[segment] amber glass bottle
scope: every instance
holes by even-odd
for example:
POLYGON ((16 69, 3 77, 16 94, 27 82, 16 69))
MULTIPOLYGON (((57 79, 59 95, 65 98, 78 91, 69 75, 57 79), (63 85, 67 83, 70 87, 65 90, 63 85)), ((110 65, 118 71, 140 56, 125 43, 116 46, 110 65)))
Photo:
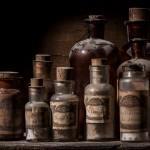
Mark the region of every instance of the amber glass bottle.
POLYGON ((113 85, 117 84, 116 83, 116 70, 119 63, 119 56, 117 47, 112 43, 108 41, 104 40, 104 27, 106 20, 104 16, 98 15, 92 15, 87 19, 85 20, 88 25, 89 36, 90 37, 82 41, 80 41, 73 46, 70 52, 69 58, 70 60, 70 64, 75 70, 74 74, 75 80, 75 92, 79 97, 80 101, 79 106, 79 132, 80 138, 82 138, 84 134, 85 124, 85 117, 84 98, 84 89, 87 84, 89 84, 90 80, 89 75, 89 66, 91 63, 91 59, 94 58, 107 58, 109 62, 108 61, 109 65, 114 66, 110 69, 111 77, 110 83, 113 85))
MULTIPOLYGON (((127 21, 125 21, 125 25, 127 29, 127 34, 128 42, 130 42, 131 39, 135 38, 139 38, 148 39, 149 23, 150 19, 149 21, 149 9, 145 8, 129 8, 129 20, 127 21)), ((123 46, 122 56, 124 57, 123 60, 126 60, 130 58, 131 56, 132 58, 131 49, 129 44, 130 43, 128 43, 123 46)), ((145 58, 150 59, 150 43, 147 39, 147 43, 145 49, 145 58)))

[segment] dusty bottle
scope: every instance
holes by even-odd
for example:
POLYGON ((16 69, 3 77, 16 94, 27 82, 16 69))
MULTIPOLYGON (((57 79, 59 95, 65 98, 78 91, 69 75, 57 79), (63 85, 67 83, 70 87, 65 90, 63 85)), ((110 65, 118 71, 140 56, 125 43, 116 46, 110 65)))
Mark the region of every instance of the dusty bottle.
POLYGON ((49 105, 49 101, 51 97, 54 92, 54 88, 50 77, 51 68, 52 64, 51 57, 49 54, 36 54, 35 59, 34 61, 33 59, 33 77, 36 78, 41 78, 43 79, 43 83, 45 88, 44 96, 45 102, 47 102, 49 105))
POLYGON ((48 141, 50 137, 50 131, 51 127, 50 120, 50 115, 51 117, 49 105, 45 102, 44 101, 44 92, 43 79, 32 78, 31 80, 31 84, 29 87, 29 99, 30 101, 26 104, 25 108, 25 112, 26 130, 26 140, 29 141, 48 141))
POLYGON ((21 81, 22 78, 20 77, 18 72, 3 71, 5 72, 0 72, 0 140, 19 140, 23 138, 24 128, 24 104, 22 96, 21 81))
POLYGON ((78 98, 75 94, 74 96, 74 83, 71 79, 70 81, 70 76, 73 69, 72 67, 57 67, 57 77, 55 83, 55 94, 51 97, 50 106, 52 113, 52 140, 55 141, 76 141, 77 139, 78 119, 78 98))
POLYGON ((120 115, 120 140, 123 141, 144 141, 148 140, 148 114, 149 86, 149 78, 146 77, 146 72, 144 66, 135 64, 133 65, 127 66, 123 66, 123 75, 121 79, 119 81, 119 95, 120 115))
MULTIPOLYGON (((124 22, 126 23, 125 24, 127 28, 127 33, 128 41, 129 43, 131 39, 137 38, 148 39, 149 23, 150 19, 149 21, 149 9, 145 8, 129 8, 129 20, 124 22)), ((148 40, 147 43, 147 44, 145 48, 145 58, 150 59, 150 44, 148 40)), ((127 51, 128 56, 131 57, 132 57, 131 51, 130 44, 128 44, 128 43, 124 45, 123 48, 125 52, 127 51)))
POLYGON ((119 58, 119 53, 117 47, 112 43, 108 41, 104 40, 104 26, 107 20, 103 17, 105 16, 97 15, 90 15, 88 19, 85 20, 88 25, 88 28, 89 36, 86 40, 80 41, 73 46, 70 52, 69 58, 71 67, 74 67, 75 83, 75 92, 78 96, 80 100, 79 109, 79 128, 80 128, 79 132, 80 138, 82 138, 84 134, 85 122, 84 123, 85 117, 84 98, 84 89, 86 85, 90 83, 89 72, 89 66, 91 63, 91 59, 94 58, 107 58, 109 63, 109 65, 113 66, 110 70, 110 72, 112 76, 110 81, 112 85, 116 86, 116 80, 115 82, 116 76, 116 70, 118 66, 120 61, 119 58))
POLYGON ((86 110, 86 139, 89 140, 95 141, 112 139, 115 138, 114 127, 114 121, 115 123, 114 116, 115 98, 115 94, 114 89, 109 83, 109 66, 107 65, 102 65, 100 59, 92 59, 92 64, 90 67, 90 84, 87 85, 85 89, 84 101, 86 110))

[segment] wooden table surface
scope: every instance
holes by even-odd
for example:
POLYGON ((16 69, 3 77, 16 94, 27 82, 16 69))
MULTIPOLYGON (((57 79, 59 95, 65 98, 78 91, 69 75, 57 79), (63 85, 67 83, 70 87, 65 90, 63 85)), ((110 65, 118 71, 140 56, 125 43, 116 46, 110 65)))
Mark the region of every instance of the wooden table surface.
POLYGON ((141 143, 132 143, 116 141, 106 142, 70 142, 36 142, 18 141, 0 141, 0 150, 76 150, 113 150, 133 150, 150 150, 150 144, 149 142, 141 143))

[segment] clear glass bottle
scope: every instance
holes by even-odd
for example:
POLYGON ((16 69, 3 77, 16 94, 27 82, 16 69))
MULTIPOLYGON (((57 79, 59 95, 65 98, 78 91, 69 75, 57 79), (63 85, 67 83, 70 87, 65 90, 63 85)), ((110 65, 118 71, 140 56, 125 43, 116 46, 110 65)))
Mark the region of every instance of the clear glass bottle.
POLYGON ((108 65, 96 64, 92 63, 92 66, 90 66, 90 84, 87 85, 85 89, 84 101, 86 110, 86 140, 98 141, 101 140, 106 140, 110 139, 115 138, 114 127, 114 121, 115 123, 114 116, 115 96, 114 89, 109 83, 109 67, 108 65))
POLYGON ((43 79, 32 78, 31 81, 31 86, 29 86, 29 100, 30 100, 25 106, 25 111, 26 129, 26 140, 29 141, 48 141, 50 138, 50 118, 51 114, 50 113, 50 109, 49 105, 45 102, 44 101, 44 92, 43 79))
POLYGON ((65 79, 69 78, 68 77, 66 72, 70 72, 69 70, 73 68, 68 69, 68 67, 60 67, 58 68, 62 70, 62 73, 60 73, 57 69, 57 73, 61 74, 60 75, 59 78, 57 74, 57 79, 54 84, 55 86, 55 94, 51 97, 50 106, 52 113, 52 140, 55 141, 75 141, 77 140, 78 120, 78 98, 75 94, 74 96, 74 82, 71 80, 63 80, 65 79))
POLYGON ((135 64, 133 65, 127 66, 123 66, 123 76, 119 81, 119 96, 120 116, 120 140, 123 141, 144 141, 148 140, 148 113, 149 85, 149 80, 146 76, 146 74, 144 66, 135 64))

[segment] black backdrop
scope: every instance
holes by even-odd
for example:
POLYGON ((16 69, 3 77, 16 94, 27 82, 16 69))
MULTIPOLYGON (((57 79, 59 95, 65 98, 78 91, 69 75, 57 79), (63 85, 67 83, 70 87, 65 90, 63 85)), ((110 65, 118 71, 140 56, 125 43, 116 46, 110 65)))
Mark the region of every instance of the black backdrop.
POLYGON ((52 25, 55 22, 61 18, 61 19, 66 16, 78 15, 85 14, 107 13, 107 12, 120 15, 120 16, 126 14, 126 10, 130 7, 138 6, 141 7, 149 7, 150 5, 148 2, 150 0, 90 0, 49 0, 49 2, 45 2, 43 0, 39 1, 28 1, 20 1, 16 2, 12 1, 10 2, 6 1, 5 3, 0 5, 1 9, 0 18, 1 26, 0 31, 1 29, 0 36, 1 36, 0 43, 0 70, 12 70, 21 72, 22 76, 30 77, 32 70, 32 59, 38 48, 38 44, 46 30, 48 26, 52 25))

